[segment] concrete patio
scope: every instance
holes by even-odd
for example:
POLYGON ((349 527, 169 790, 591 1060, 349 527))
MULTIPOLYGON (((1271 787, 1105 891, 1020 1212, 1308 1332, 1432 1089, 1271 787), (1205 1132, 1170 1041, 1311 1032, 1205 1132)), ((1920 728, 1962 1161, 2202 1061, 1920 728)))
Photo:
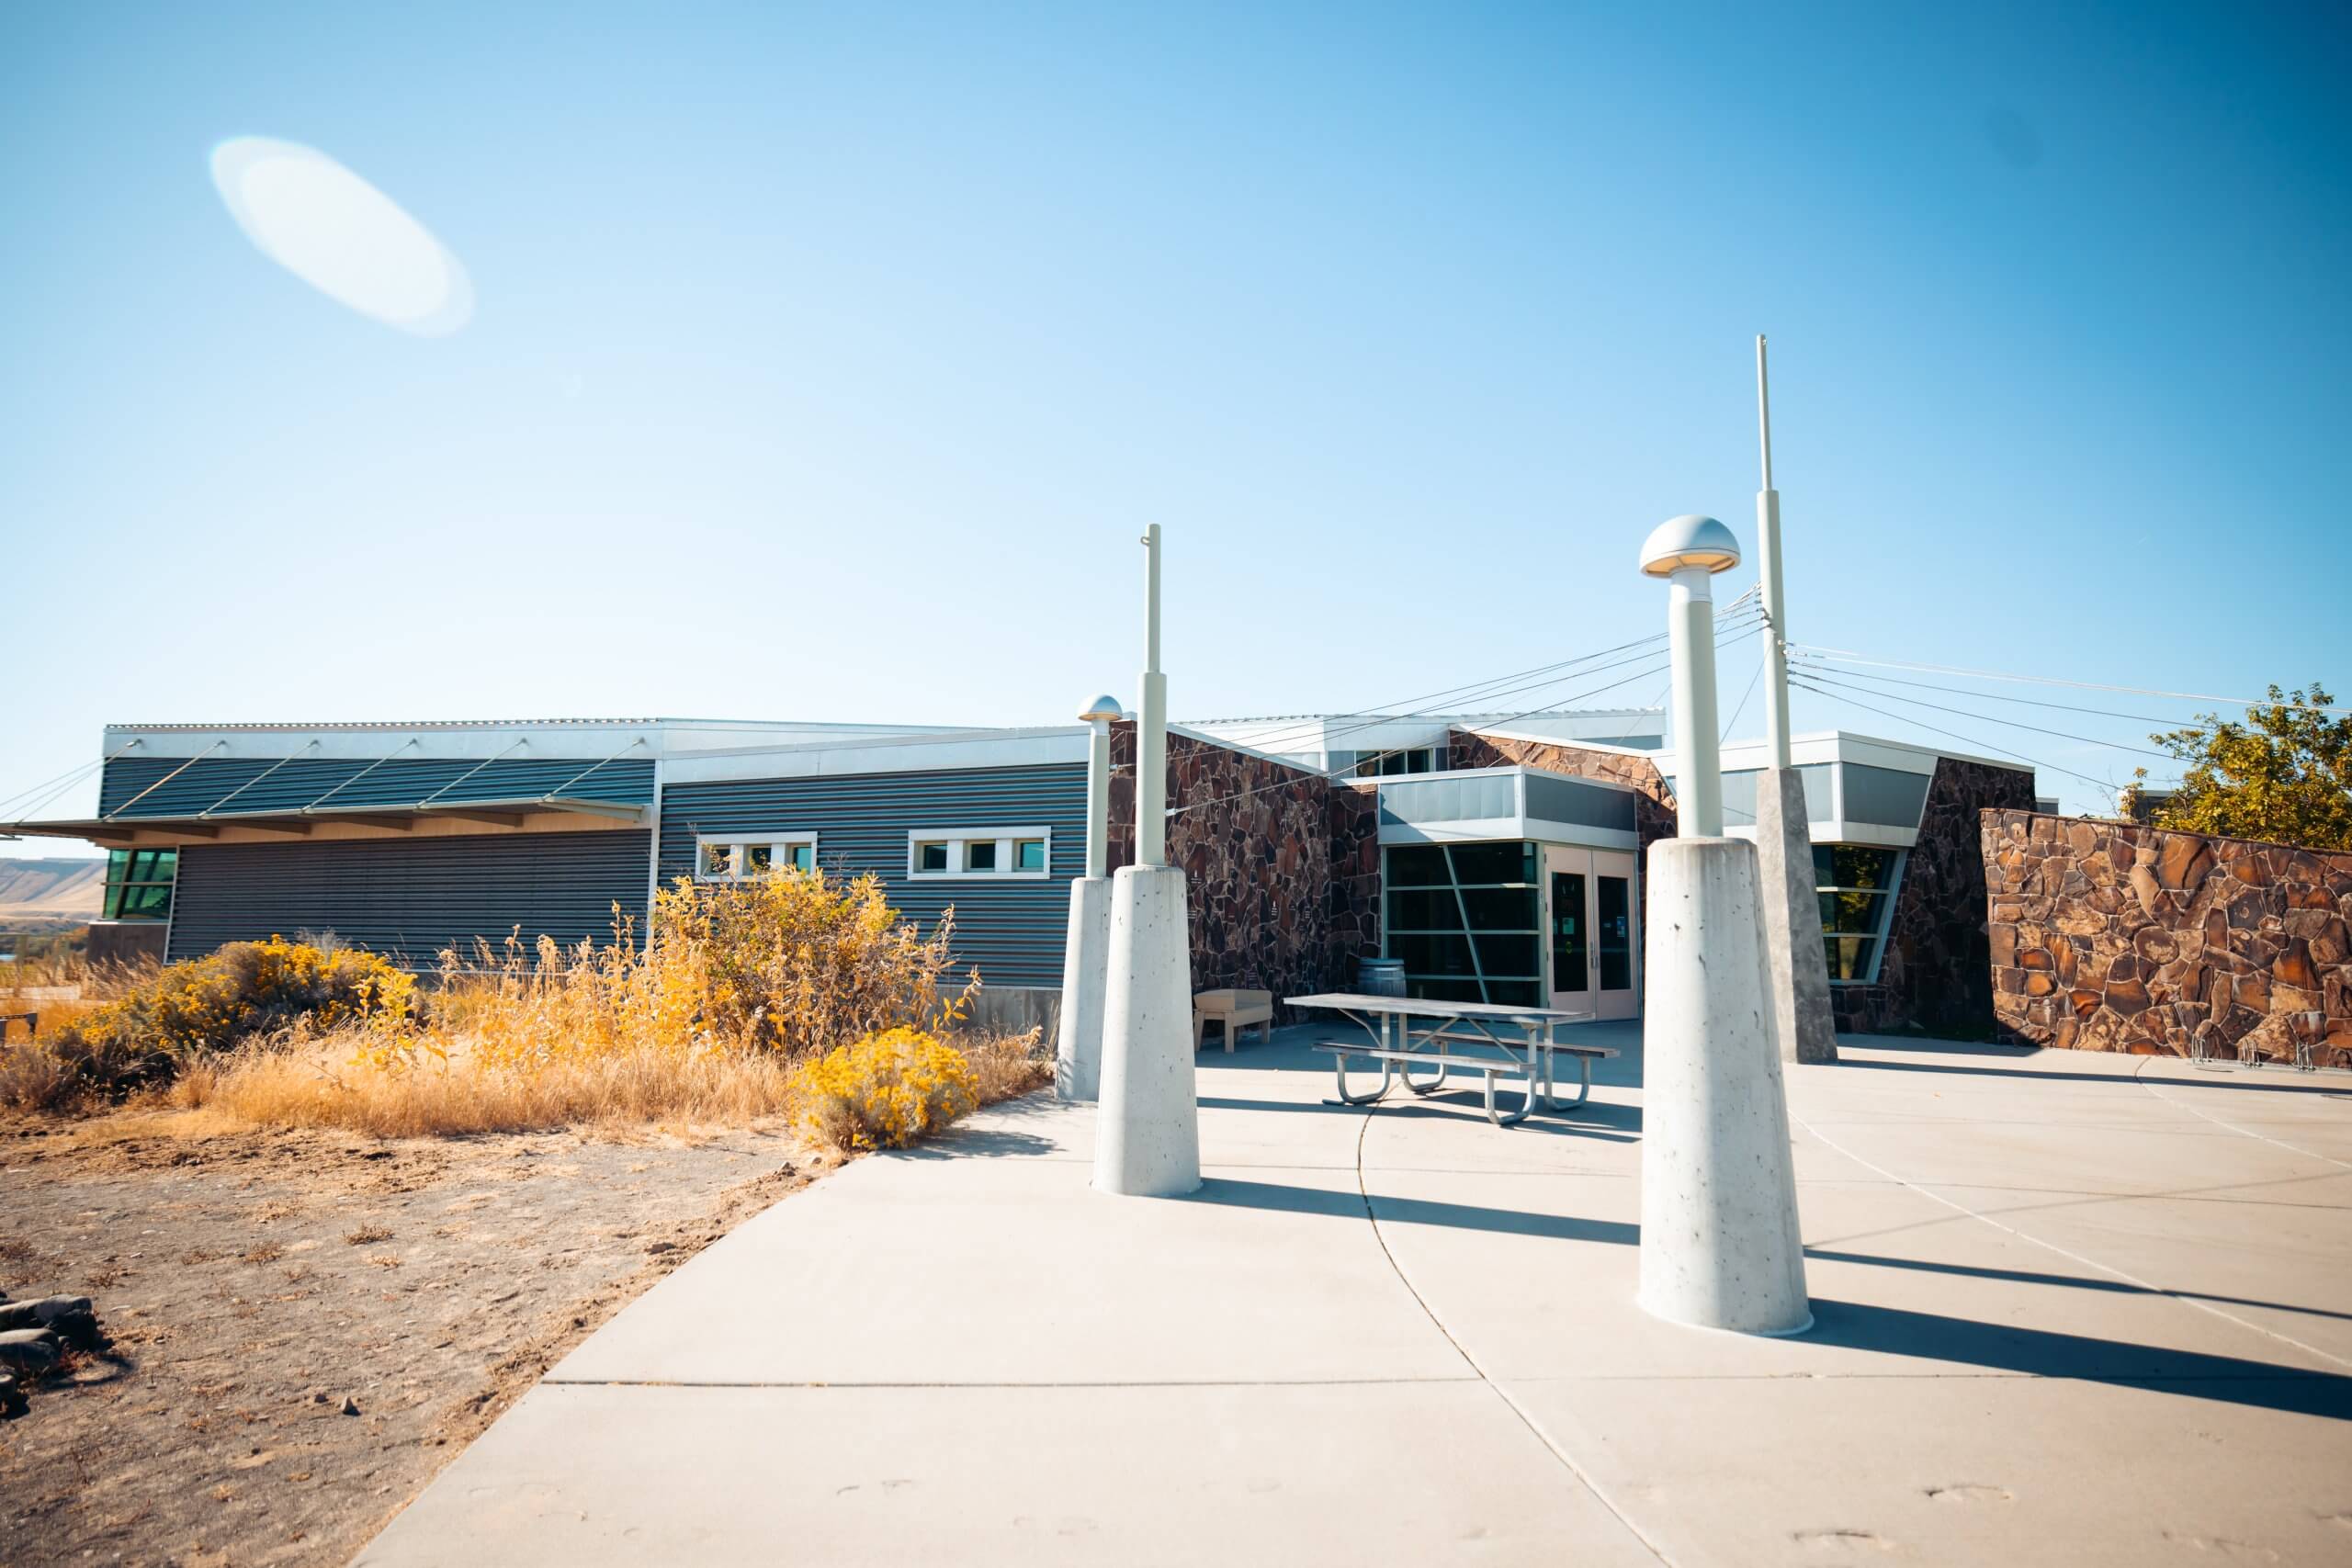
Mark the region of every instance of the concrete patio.
POLYGON ((1295 1028, 1267 1047, 1199 1058, 1205 1189, 1189 1201, 1113 1200, 1089 1190, 1091 1110, 1033 1100, 985 1113, 930 1148, 863 1160, 740 1227, 594 1335, 458 1460, 360 1556, 367 1565, 684 1563, 2164 1563, 2352 1562, 2352 1078, 2205 1070, 2166 1060, 1846 1039, 1840 1066, 1792 1069, 1790 1090, 1815 1330, 1795 1340, 1756 1340, 1663 1325, 1634 1308, 1641 1104, 1635 1026, 1585 1031, 1622 1048, 1586 1113, 1498 1132, 1463 1092, 1354 1111, 1328 1103, 1331 1076, 1295 1028))

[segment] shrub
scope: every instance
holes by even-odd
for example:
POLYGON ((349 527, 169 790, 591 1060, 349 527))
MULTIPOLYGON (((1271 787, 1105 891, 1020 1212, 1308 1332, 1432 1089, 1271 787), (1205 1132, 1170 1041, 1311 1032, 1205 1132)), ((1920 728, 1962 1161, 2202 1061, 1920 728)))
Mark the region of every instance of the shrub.
POLYGON ((956 1021, 978 976, 951 993, 947 987, 954 912, 946 911, 926 937, 888 904, 878 877, 840 878, 787 871, 758 883, 706 886, 684 878, 656 895, 653 940, 641 951, 617 908, 611 942, 561 946, 549 938, 441 953, 441 983, 424 1032, 381 1036, 368 1046, 376 1064, 387 1067, 462 1052, 481 1067, 523 1072, 624 1051, 692 1056, 728 1052, 768 1052, 798 1056, 899 1025, 936 1031, 956 1021))
POLYGON ((978 1102, 978 1082, 963 1055, 931 1034, 902 1027, 875 1033, 803 1064, 793 1077, 802 1120, 808 1132, 843 1150, 906 1146, 917 1138, 972 1111, 978 1102))
POLYGON ((405 1026, 413 1010, 414 978, 371 953, 352 950, 330 953, 273 936, 268 942, 231 943, 207 957, 169 964, 57 1028, 44 1044, 86 1089, 109 1095, 168 1080, 187 1057, 224 1051, 254 1038, 297 1027, 391 1032, 405 1026))
POLYGON ((690 974, 701 986, 703 1026, 715 1036, 792 1055, 830 1047, 899 1025, 934 1032, 956 1021, 978 977, 952 995, 945 990, 955 916, 946 910, 926 936, 887 903, 880 879, 871 874, 846 880, 816 872, 789 872, 740 884, 697 884, 683 877, 656 897, 651 960, 690 974))

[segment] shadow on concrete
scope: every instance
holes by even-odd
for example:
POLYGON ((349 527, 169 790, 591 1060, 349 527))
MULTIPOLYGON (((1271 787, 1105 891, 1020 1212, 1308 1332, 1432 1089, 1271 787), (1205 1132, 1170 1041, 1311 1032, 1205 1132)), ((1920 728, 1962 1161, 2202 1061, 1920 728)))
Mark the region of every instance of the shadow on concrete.
MULTIPOLYGON (((2145 1084, 2133 1074, 2032 1070, 2027 1068, 1912 1061, 1890 1061, 1849 1057, 1840 1062, 1840 1066, 1877 1071, 2000 1077, 2033 1080, 2096 1082, 2115 1085, 2145 1084)), ((2273 1093, 2333 1095, 2352 1101, 2352 1077, 2337 1082, 2259 1082, 2249 1077, 2225 1077, 2219 1073, 2206 1073, 2192 1081, 2165 1077, 2154 1083, 2188 1088, 2211 1088, 2273 1093)), ((2279 1068, 2281 1075, 2292 1069, 2279 1068)))
POLYGON ((2278 1311, 2352 1322, 2352 1313, 2185 1290, 2160 1290, 2127 1281, 1880 1256, 1818 1247, 1806 1247, 1807 1258, 1895 1269, 2114 1293, 2199 1301, 2278 1311))
MULTIPOLYGON (((2111 1383, 2339 1420, 2352 1420, 2352 1378, 2241 1358, 2149 1346, 2007 1324, 1997 1324, 1815 1296, 1815 1327, 1803 1341, 2042 1377, 2111 1383)), ((1189 1201, 1401 1224, 1441 1225, 1498 1234, 1626 1246, 1639 1245, 1640 1226, 1631 1223, 1422 1200, 1212 1177, 1189 1201)), ((2160 1294, 2097 1280, 1852 1254, 1809 1252, 1808 1257, 2063 1286, 2160 1294)))
MULTIPOLYGON (((1451 1091, 1418 1098, 1400 1091, 1374 1105, 1348 1105, 1336 1100, 1288 1101, 1201 1095, 1196 1103, 1208 1109, 1353 1116, 1375 1108, 1382 1116, 1418 1119, 1468 1120, 1486 1122, 1482 1096, 1477 1090, 1451 1091)), ((1515 1135, 1580 1135, 1610 1142, 1638 1142, 1641 1119, 1639 1108, 1593 1103, 1570 1111, 1541 1111, 1521 1122, 1497 1131, 1515 1135)), ((1504 1095, 1506 1112, 1515 1104, 1515 1097, 1504 1095)))
POLYGON ((1012 1128, 964 1128, 896 1152, 901 1157, 922 1160, 1037 1156, 1069 1153, 1053 1140, 1012 1128))
POLYGON ((1188 1201, 1395 1223, 1442 1225, 1510 1235, 1628 1245, 1638 1242, 1638 1226, 1627 1223, 1374 1194, 1370 1199, 1351 1190, 1296 1187, 1251 1179, 1211 1177, 1188 1201))
POLYGON ((2114 1340, 1815 1297, 1815 1326, 1804 1342, 1969 1365, 2031 1376, 2108 1383, 2343 1421, 2352 1420, 2352 1378, 2204 1352, 2143 1346, 2114 1340))
MULTIPOLYGON (((964 1122, 953 1125, 940 1134, 894 1153, 902 1157, 933 1160, 976 1157, 1039 1156, 1071 1153, 1056 1140, 1012 1126, 996 1125, 978 1127, 964 1122)), ((1046 1118, 1062 1109, 1048 1087, 989 1106, 985 1113, 996 1123, 1046 1118)))

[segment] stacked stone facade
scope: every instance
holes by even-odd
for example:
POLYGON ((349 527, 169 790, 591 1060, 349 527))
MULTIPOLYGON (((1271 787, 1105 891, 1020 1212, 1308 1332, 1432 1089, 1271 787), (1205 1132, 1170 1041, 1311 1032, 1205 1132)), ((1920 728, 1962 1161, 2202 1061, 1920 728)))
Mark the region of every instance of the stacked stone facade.
POLYGON ((1876 984, 1831 986, 1835 1026, 1841 1032, 1892 1032, 1916 1027, 1936 1036, 1986 1038, 1996 1027, 1984 912, 1987 873, 1980 844, 1980 821, 1985 810, 2031 809, 2035 795, 2030 771, 1939 757, 1924 802, 1917 842, 1910 851, 1890 919, 1876 984))
POLYGON ((2352 1066, 2352 853, 2326 853, 2241 840, 2165 831, 2134 824, 2003 810, 1984 815, 1980 848, 1987 876, 1990 960, 1996 1011, 2004 1027, 2038 1044, 2077 1048, 2352 1066))
MULTIPOLYGON (((1357 960, 1379 953, 1377 803, 1371 785, 1333 783, 1322 774, 1182 735, 1169 736, 1168 862, 1185 872, 1191 929, 1192 984, 1195 990, 1231 987, 1269 990, 1286 1022, 1280 998, 1315 991, 1354 988, 1357 960)), ((1113 725, 1113 765, 1108 845, 1111 867, 1134 863, 1136 838, 1136 726, 1120 721, 1113 725)))

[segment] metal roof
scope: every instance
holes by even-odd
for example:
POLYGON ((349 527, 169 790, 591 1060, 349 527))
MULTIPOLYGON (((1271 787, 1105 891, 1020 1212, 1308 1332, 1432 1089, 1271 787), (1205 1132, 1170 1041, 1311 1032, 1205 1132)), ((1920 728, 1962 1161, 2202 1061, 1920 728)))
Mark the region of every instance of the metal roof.
POLYGON ((1484 722, 1517 719, 1589 716, 1611 716, 1632 714, 1662 715, 1666 709, 1656 705, 1607 707, 1546 709, 1535 714, 1510 710, 1440 712, 1366 713, 1346 711, 1231 716, 1180 721, 1192 726, 1342 720, 1484 722))
POLYGON ((112 730, 172 733, 449 730, 456 729, 624 728, 641 726, 683 726, 701 728, 876 730, 916 730, 946 727, 881 724, 848 721, 777 720, 666 716, 563 717, 399 720, 168 722, 164 723, 114 722, 104 727, 112 730))

